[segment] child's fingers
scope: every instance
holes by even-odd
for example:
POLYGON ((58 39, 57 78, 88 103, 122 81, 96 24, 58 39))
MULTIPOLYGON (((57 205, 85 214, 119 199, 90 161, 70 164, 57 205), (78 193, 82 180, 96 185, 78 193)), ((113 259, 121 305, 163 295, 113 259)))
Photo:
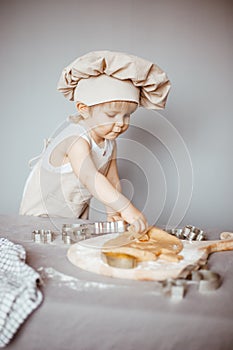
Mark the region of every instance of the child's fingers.
POLYGON ((113 221, 122 221, 123 220, 121 216, 119 215, 115 215, 111 218, 113 218, 113 221))
POLYGON ((139 219, 133 222, 131 226, 133 226, 134 231, 137 232, 142 232, 146 231, 148 227, 148 223, 141 218, 139 218, 139 219))
POLYGON ((107 219, 107 221, 113 222, 116 221, 121 221, 124 219, 119 215, 111 215, 113 216, 108 216, 107 219))

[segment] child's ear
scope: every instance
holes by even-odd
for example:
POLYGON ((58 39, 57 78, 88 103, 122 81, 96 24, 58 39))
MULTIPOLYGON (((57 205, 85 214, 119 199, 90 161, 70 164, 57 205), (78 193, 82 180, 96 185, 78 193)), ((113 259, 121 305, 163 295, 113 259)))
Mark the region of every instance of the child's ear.
POLYGON ((80 102, 79 101, 76 105, 76 107, 80 115, 85 119, 87 119, 89 116, 89 107, 86 105, 80 102))

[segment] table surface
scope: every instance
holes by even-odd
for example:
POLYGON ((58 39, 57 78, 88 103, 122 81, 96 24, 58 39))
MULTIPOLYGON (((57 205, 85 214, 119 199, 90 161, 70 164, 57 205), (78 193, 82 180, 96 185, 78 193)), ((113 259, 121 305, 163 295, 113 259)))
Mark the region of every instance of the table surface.
MULTIPOLYGON (((233 251, 214 253, 210 256, 208 265, 211 270, 220 274, 222 279, 221 287, 215 291, 203 294, 198 291, 195 285, 189 286, 184 298, 178 302, 158 293, 155 282, 147 282, 116 279, 99 275, 82 270, 74 266, 68 261, 66 254, 69 247, 62 242, 60 236, 51 244, 39 244, 32 241, 31 234, 34 229, 51 229, 57 232, 61 232, 62 223, 74 223, 74 220, 53 218, 39 218, 27 216, 14 216, 0 215, 0 237, 5 237, 18 244, 22 244, 26 250, 28 264, 41 273, 44 282, 41 288, 44 298, 43 302, 39 308, 33 312, 21 327, 7 348, 17 350, 40 350, 45 347, 51 349, 67 350, 98 349, 104 350, 115 349, 154 349, 158 350, 175 349, 194 349, 229 350, 233 348, 233 304, 232 300, 233 282, 233 251)), ((220 232, 207 230, 208 239, 218 239, 220 232)))

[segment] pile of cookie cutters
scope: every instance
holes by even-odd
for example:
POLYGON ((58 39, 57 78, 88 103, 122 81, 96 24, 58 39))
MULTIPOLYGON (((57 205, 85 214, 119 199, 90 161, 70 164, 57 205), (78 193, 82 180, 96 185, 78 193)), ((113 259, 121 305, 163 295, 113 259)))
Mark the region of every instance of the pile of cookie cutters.
MULTIPOLYGON (((64 224, 62 226, 62 241, 66 244, 71 244, 76 243, 82 240, 88 239, 96 236, 103 235, 111 233, 122 233, 126 231, 129 225, 123 221, 107 222, 109 221, 102 221, 100 222, 86 223, 64 224)), ((166 230, 168 233, 174 235, 180 239, 186 239, 190 241, 196 240, 198 241, 205 240, 206 238, 204 231, 192 225, 188 225, 181 229, 174 229, 166 230)), ((56 236, 55 232, 48 230, 43 229, 39 230, 34 230, 32 234, 33 240, 38 243, 50 243, 54 240, 56 236)))
POLYGON ((175 229, 165 230, 169 233, 176 236, 177 238, 182 239, 186 239, 190 241, 196 240, 197 241, 205 240, 206 238, 204 231, 194 226, 190 225, 186 225, 183 229, 175 229))
POLYGON ((93 238, 93 237, 107 234, 112 233, 122 233, 126 231, 128 226, 124 221, 120 221, 110 222, 105 221, 103 222, 97 222, 85 224, 64 224, 62 227, 62 239, 64 243, 69 244, 75 243, 86 239, 93 238))
MULTIPOLYGON (((128 226, 124 221, 109 222, 106 221, 102 222, 85 223, 65 224, 62 225, 61 233, 62 241, 66 244, 71 244, 79 242, 79 241, 111 233, 122 233, 126 231, 128 226)), ((34 230, 32 233, 32 239, 37 243, 52 243, 55 239, 57 235, 56 233, 50 230, 41 229, 39 230, 34 230)))
MULTIPOLYGON (((62 227, 62 239, 64 243, 69 244, 75 243, 81 240, 88 239, 97 236, 112 233, 122 233, 126 231, 129 225, 123 221, 109 222, 106 221, 102 222, 97 222, 85 224, 64 224, 62 227)), ((186 239, 190 241, 196 240, 198 241, 205 240, 206 238, 204 231, 196 227, 191 225, 187 225, 182 229, 177 229, 165 230, 170 234, 174 235, 180 239, 186 239)))
MULTIPOLYGON (((197 286, 199 292, 202 293, 210 292, 215 290, 219 287, 221 283, 221 279, 219 274, 209 270, 206 264, 197 270, 191 271, 189 275, 185 278, 171 279, 162 282, 162 290, 164 294, 169 296, 173 299, 179 300, 183 298, 186 290, 188 286, 193 284, 197 286)), ((199 241, 206 240, 206 235, 203 230, 191 225, 187 225, 182 229, 175 229, 167 230, 168 233, 174 235, 180 239, 192 241, 199 241)))
POLYGON ((178 300, 182 299, 184 296, 188 286, 192 285, 196 285, 197 288, 200 293, 206 293, 211 292, 217 289, 221 284, 221 279, 219 274, 215 272, 208 270, 206 265, 205 267, 200 269, 196 271, 192 271, 187 277, 188 278, 169 279, 160 283, 162 288, 162 293, 166 296, 171 297, 171 299, 178 300))

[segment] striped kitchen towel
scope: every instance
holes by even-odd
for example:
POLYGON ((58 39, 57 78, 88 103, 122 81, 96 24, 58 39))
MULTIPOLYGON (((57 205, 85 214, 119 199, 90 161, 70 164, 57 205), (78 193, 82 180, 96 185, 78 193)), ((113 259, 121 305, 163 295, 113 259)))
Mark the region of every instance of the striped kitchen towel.
POLYGON ((33 269, 25 263, 26 257, 25 249, 21 245, 15 244, 4 238, 0 238, 0 347, 6 346, 10 341, 21 325, 32 312, 35 309, 39 306, 43 298, 41 291, 37 288, 40 282, 40 275, 33 269))

